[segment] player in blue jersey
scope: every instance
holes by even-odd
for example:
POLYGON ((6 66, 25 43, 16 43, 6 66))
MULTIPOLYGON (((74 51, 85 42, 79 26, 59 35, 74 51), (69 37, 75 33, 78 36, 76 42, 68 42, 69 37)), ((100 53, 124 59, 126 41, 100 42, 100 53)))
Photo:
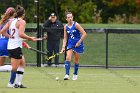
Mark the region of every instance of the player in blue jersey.
POLYGON ((25 63, 25 59, 22 52, 23 42, 22 40, 25 39, 33 41, 37 41, 38 40, 34 37, 31 37, 25 34, 25 31, 26 21, 22 19, 25 17, 25 9, 22 7, 18 5, 16 9, 16 17, 15 19, 10 21, 5 25, 1 31, 2 34, 9 38, 8 40, 8 44, 7 47, 11 61, 12 67, 12 72, 15 73, 16 73, 16 77, 15 81, 14 88, 26 88, 26 87, 22 85, 22 80, 24 72, 25 63), (7 33, 7 31, 9 28, 10 34, 7 33))
POLYGON ((81 26, 80 24, 74 21, 73 20, 73 16, 72 12, 68 11, 65 12, 66 19, 68 23, 64 26, 64 37, 63 41, 62 50, 60 51, 64 51, 67 47, 67 49, 71 48, 73 49, 69 50, 66 53, 66 59, 64 65, 65 63, 65 75, 64 80, 69 80, 70 66, 70 65, 72 54, 74 54, 74 71, 72 80, 77 80, 78 74, 79 63, 80 53, 81 55, 84 51, 84 46, 83 41, 87 35, 85 31, 81 26), (71 47, 75 47, 73 48, 71 47))
MULTIPOLYGON (((4 36, 5 35, 0 34, 0 71, 11 71, 11 75, 10 80, 8 84, 8 87, 13 87, 16 76, 16 73, 12 72, 11 69, 12 71, 12 66, 10 65, 4 65, 4 63, 6 59, 6 57, 9 57, 9 54, 7 48, 8 40, 9 39, 4 36)), ((9 7, 6 11, 2 16, 1 20, 0 21, 0 31, 6 24, 6 23, 10 21, 10 20, 14 20, 16 10, 15 12, 15 9, 13 7, 9 7)), ((8 33, 10 32, 8 31, 7 31, 8 33)))
MULTIPOLYGON (((6 57, 10 56, 8 54, 7 46, 8 40, 9 39, 4 36, 5 35, 0 34, 0 66, 3 66, 6 58, 6 57)), ((14 15, 13 15, 15 11, 14 8, 11 7, 10 6, 2 16, 1 20, 0 21, 0 30, 3 28, 8 21, 13 19, 14 17, 14 15)), ((8 70, 12 70, 11 69, 10 65, 8 69, 8 66, 3 67, 8 70)))

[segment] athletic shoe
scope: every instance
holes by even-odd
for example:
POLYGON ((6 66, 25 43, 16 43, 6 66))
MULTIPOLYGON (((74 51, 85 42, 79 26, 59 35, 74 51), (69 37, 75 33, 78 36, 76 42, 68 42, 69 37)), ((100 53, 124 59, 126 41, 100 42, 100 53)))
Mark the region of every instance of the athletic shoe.
POLYGON ((28 88, 23 85, 22 84, 20 85, 15 84, 13 88, 28 88))
POLYGON ((15 88, 19 88, 19 85, 16 84, 12 87, 15 88))
POLYGON ((9 82, 7 86, 7 87, 12 88, 14 87, 14 84, 12 84, 9 82))
POLYGON ((27 88, 27 87, 21 84, 20 86, 19 84, 19 88, 27 88))
POLYGON ((51 66, 52 64, 52 63, 48 61, 48 66, 51 66))
POLYGON ((79 75, 73 75, 72 81, 73 80, 77 80, 78 76, 79 75))
POLYGON ((66 74, 64 78, 64 80, 69 80, 69 78, 70 80, 69 75, 66 74))

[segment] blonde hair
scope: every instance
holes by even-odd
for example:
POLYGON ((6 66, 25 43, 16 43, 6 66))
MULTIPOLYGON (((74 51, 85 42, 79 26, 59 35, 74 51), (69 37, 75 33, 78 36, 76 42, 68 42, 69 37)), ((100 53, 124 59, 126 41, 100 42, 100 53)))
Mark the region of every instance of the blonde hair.
POLYGON ((2 18, 0 21, 0 25, 4 24, 7 20, 8 22, 8 20, 12 15, 13 17, 14 12, 15 14, 15 9, 12 7, 8 7, 10 8, 7 8, 6 12, 1 16, 2 18))

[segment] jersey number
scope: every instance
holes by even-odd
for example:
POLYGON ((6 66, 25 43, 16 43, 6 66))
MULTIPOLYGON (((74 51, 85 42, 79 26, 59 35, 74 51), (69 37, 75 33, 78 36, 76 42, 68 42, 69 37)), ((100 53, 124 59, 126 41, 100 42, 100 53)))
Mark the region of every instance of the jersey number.
POLYGON ((70 36, 73 40, 74 38, 74 36, 71 32, 70 36))
POLYGON ((11 36, 15 36, 14 35, 16 31, 15 29, 12 29, 11 34, 11 36))

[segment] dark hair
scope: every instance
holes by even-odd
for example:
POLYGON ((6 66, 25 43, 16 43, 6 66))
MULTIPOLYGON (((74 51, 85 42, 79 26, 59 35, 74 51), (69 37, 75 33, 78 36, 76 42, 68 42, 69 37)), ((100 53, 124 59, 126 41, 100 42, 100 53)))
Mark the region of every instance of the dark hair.
POLYGON ((72 14, 73 16, 73 14, 70 10, 66 10, 65 12, 65 16, 66 18, 68 14, 72 14))
POLYGON ((25 10, 22 6, 18 5, 17 4, 16 11, 16 15, 17 13, 16 17, 22 17, 25 12, 25 10))
POLYGON ((2 19, 0 21, 0 25, 4 24, 10 17, 14 15, 15 11, 16 10, 12 7, 8 7, 10 8, 7 8, 5 12, 2 16, 2 19))

